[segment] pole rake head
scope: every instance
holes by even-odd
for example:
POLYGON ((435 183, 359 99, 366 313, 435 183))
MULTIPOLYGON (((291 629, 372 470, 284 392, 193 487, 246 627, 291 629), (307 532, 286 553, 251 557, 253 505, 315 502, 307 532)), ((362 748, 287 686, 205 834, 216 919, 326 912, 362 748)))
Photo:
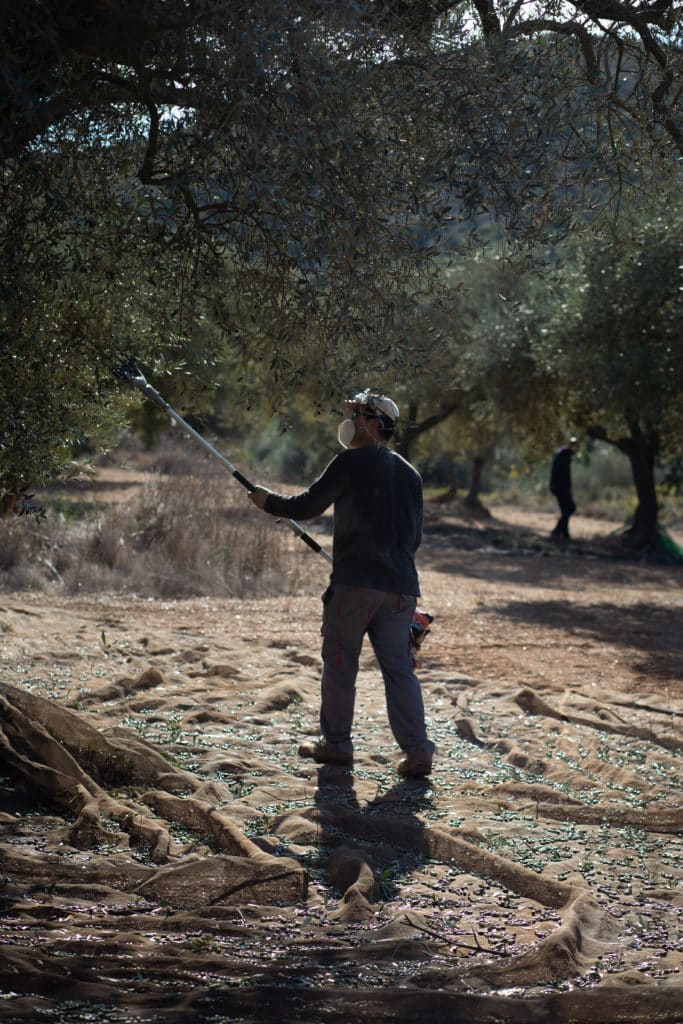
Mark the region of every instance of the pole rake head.
POLYGON ((138 366, 134 357, 130 355, 114 369, 113 374, 117 379, 131 383, 143 389, 148 386, 146 379, 138 366))

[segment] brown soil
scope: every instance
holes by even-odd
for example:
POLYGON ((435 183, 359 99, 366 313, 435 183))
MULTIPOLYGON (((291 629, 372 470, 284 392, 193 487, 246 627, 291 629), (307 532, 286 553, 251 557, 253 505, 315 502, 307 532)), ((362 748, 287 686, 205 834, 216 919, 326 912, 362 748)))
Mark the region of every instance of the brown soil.
POLYGON ((600 541, 611 525, 576 516, 573 544, 559 549, 546 539, 554 516, 496 508, 492 519, 466 520, 453 507, 433 506, 421 555, 422 604, 436 616, 422 652, 420 672, 432 735, 439 746, 433 775, 426 781, 400 782, 376 664, 366 647, 358 681, 354 770, 318 766, 297 757, 299 739, 317 732, 319 597, 328 573, 325 562, 301 547, 311 569, 305 594, 256 602, 206 599, 164 602, 115 597, 88 600, 26 593, 0 596, 0 736, 4 765, 0 782, 0 858, 3 918, 0 922, 0 1019, 10 1021, 411 1021, 427 1015, 431 1021, 680 1021, 683 1002, 681 791, 682 568, 621 559, 600 541))

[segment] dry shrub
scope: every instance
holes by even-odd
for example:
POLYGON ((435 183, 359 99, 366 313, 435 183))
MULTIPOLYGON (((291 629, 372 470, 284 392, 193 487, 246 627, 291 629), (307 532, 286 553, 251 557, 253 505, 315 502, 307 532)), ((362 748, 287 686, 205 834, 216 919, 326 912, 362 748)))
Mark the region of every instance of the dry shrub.
MULTIPOLYGON (((212 461, 212 456, 205 450, 199 447, 195 441, 187 434, 180 433, 179 428, 172 430, 164 436, 163 441, 154 451, 154 470, 160 474, 177 477, 214 477, 216 473, 216 463, 212 461)), ((224 483, 227 478, 223 476, 224 483)))
POLYGON ((138 513, 138 532, 135 545, 145 556, 146 571, 154 576, 156 593, 165 596, 208 593, 236 596, 261 595, 267 593, 288 593, 298 588, 301 552, 293 550, 291 539, 275 526, 272 520, 256 512, 246 500, 244 493, 232 491, 224 476, 200 480, 181 478, 170 484, 158 485, 146 493, 138 513))
POLYGON ((27 559, 35 548, 35 524, 30 520, 24 520, 6 517, 0 520, 0 573, 5 573, 10 571, 27 559))
POLYGON ((0 588, 4 590, 44 590, 50 578, 59 575, 43 553, 42 532, 42 524, 28 518, 6 518, 0 520, 0 588))
MULTIPOLYGON (((203 476, 216 474, 217 465, 208 451, 202 449, 192 437, 171 421, 168 428, 160 434, 153 447, 149 447, 134 433, 126 432, 121 435, 111 449, 97 454, 91 460, 93 467, 112 467, 118 469, 125 467, 167 475, 203 476)), ((220 449, 221 444, 218 440, 215 445, 220 449)))
POLYGON ((120 570, 125 573, 129 570, 131 563, 131 551, 126 539, 126 534, 128 530, 128 516, 118 508, 109 508, 106 513, 99 518, 93 532, 86 542, 86 550, 87 560, 110 570, 120 570))
POLYGON ((41 567, 38 563, 20 562, 5 573, 0 572, 0 578, 3 590, 12 591, 25 591, 42 592, 48 588, 50 580, 50 574, 47 567, 41 567))
POLYGON ((99 506, 94 513, 76 519, 49 512, 47 520, 37 524, 21 520, 0 525, 0 587, 6 590, 40 589, 57 584, 70 593, 129 593, 144 596, 174 598, 206 595, 244 597, 298 592, 306 573, 301 561, 313 557, 285 530, 251 507, 242 489, 236 489, 224 472, 197 477, 179 476, 158 479, 140 492, 139 498, 124 506, 99 506))

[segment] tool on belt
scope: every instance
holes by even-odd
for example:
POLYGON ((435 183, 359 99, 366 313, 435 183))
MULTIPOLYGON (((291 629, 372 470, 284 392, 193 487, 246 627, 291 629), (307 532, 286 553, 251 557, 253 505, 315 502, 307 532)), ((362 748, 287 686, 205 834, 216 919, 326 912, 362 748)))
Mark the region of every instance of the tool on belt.
POLYGON ((414 665, 417 666, 419 649, 430 631, 431 624, 435 616, 420 608, 416 608, 410 627, 410 645, 414 665))

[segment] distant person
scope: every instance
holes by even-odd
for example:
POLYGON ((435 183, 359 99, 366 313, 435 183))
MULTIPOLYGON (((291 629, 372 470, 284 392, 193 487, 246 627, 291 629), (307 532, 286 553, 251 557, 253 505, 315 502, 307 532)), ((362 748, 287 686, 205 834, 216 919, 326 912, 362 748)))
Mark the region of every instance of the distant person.
POLYGON ((342 449, 307 490, 290 498, 259 487, 249 495, 257 507, 279 517, 309 519, 334 506, 333 563, 330 584, 323 595, 320 739, 301 744, 298 755, 323 763, 353 764, 352 728, 359 657, 365 633, 370 639, 382 673, 390 728, 404 755, 398 765, 398 772, 405 777, 421 777, 431 773, 434 745, 427 737, 421 687, 414 670, 409 633, 419 591, 414 555, 421 541, 423 514, 422 480, 415 469, 389 447, 400 414, 397 405, 386 396, 364 391, 349 401, 350 415, 339 427, 338 436, 342 449))
POLYGON ((557 499, 560 511, 560 516, 555 527, 551 533, 551 537, 562 540, 569 540, 569 519, 576 510, 576 505, 573 499, 571 472, 571 460, 578 447, 577 437, 571 437, 567 443, 556 451, 552 461, 550 479, 550 491, 557 499))

